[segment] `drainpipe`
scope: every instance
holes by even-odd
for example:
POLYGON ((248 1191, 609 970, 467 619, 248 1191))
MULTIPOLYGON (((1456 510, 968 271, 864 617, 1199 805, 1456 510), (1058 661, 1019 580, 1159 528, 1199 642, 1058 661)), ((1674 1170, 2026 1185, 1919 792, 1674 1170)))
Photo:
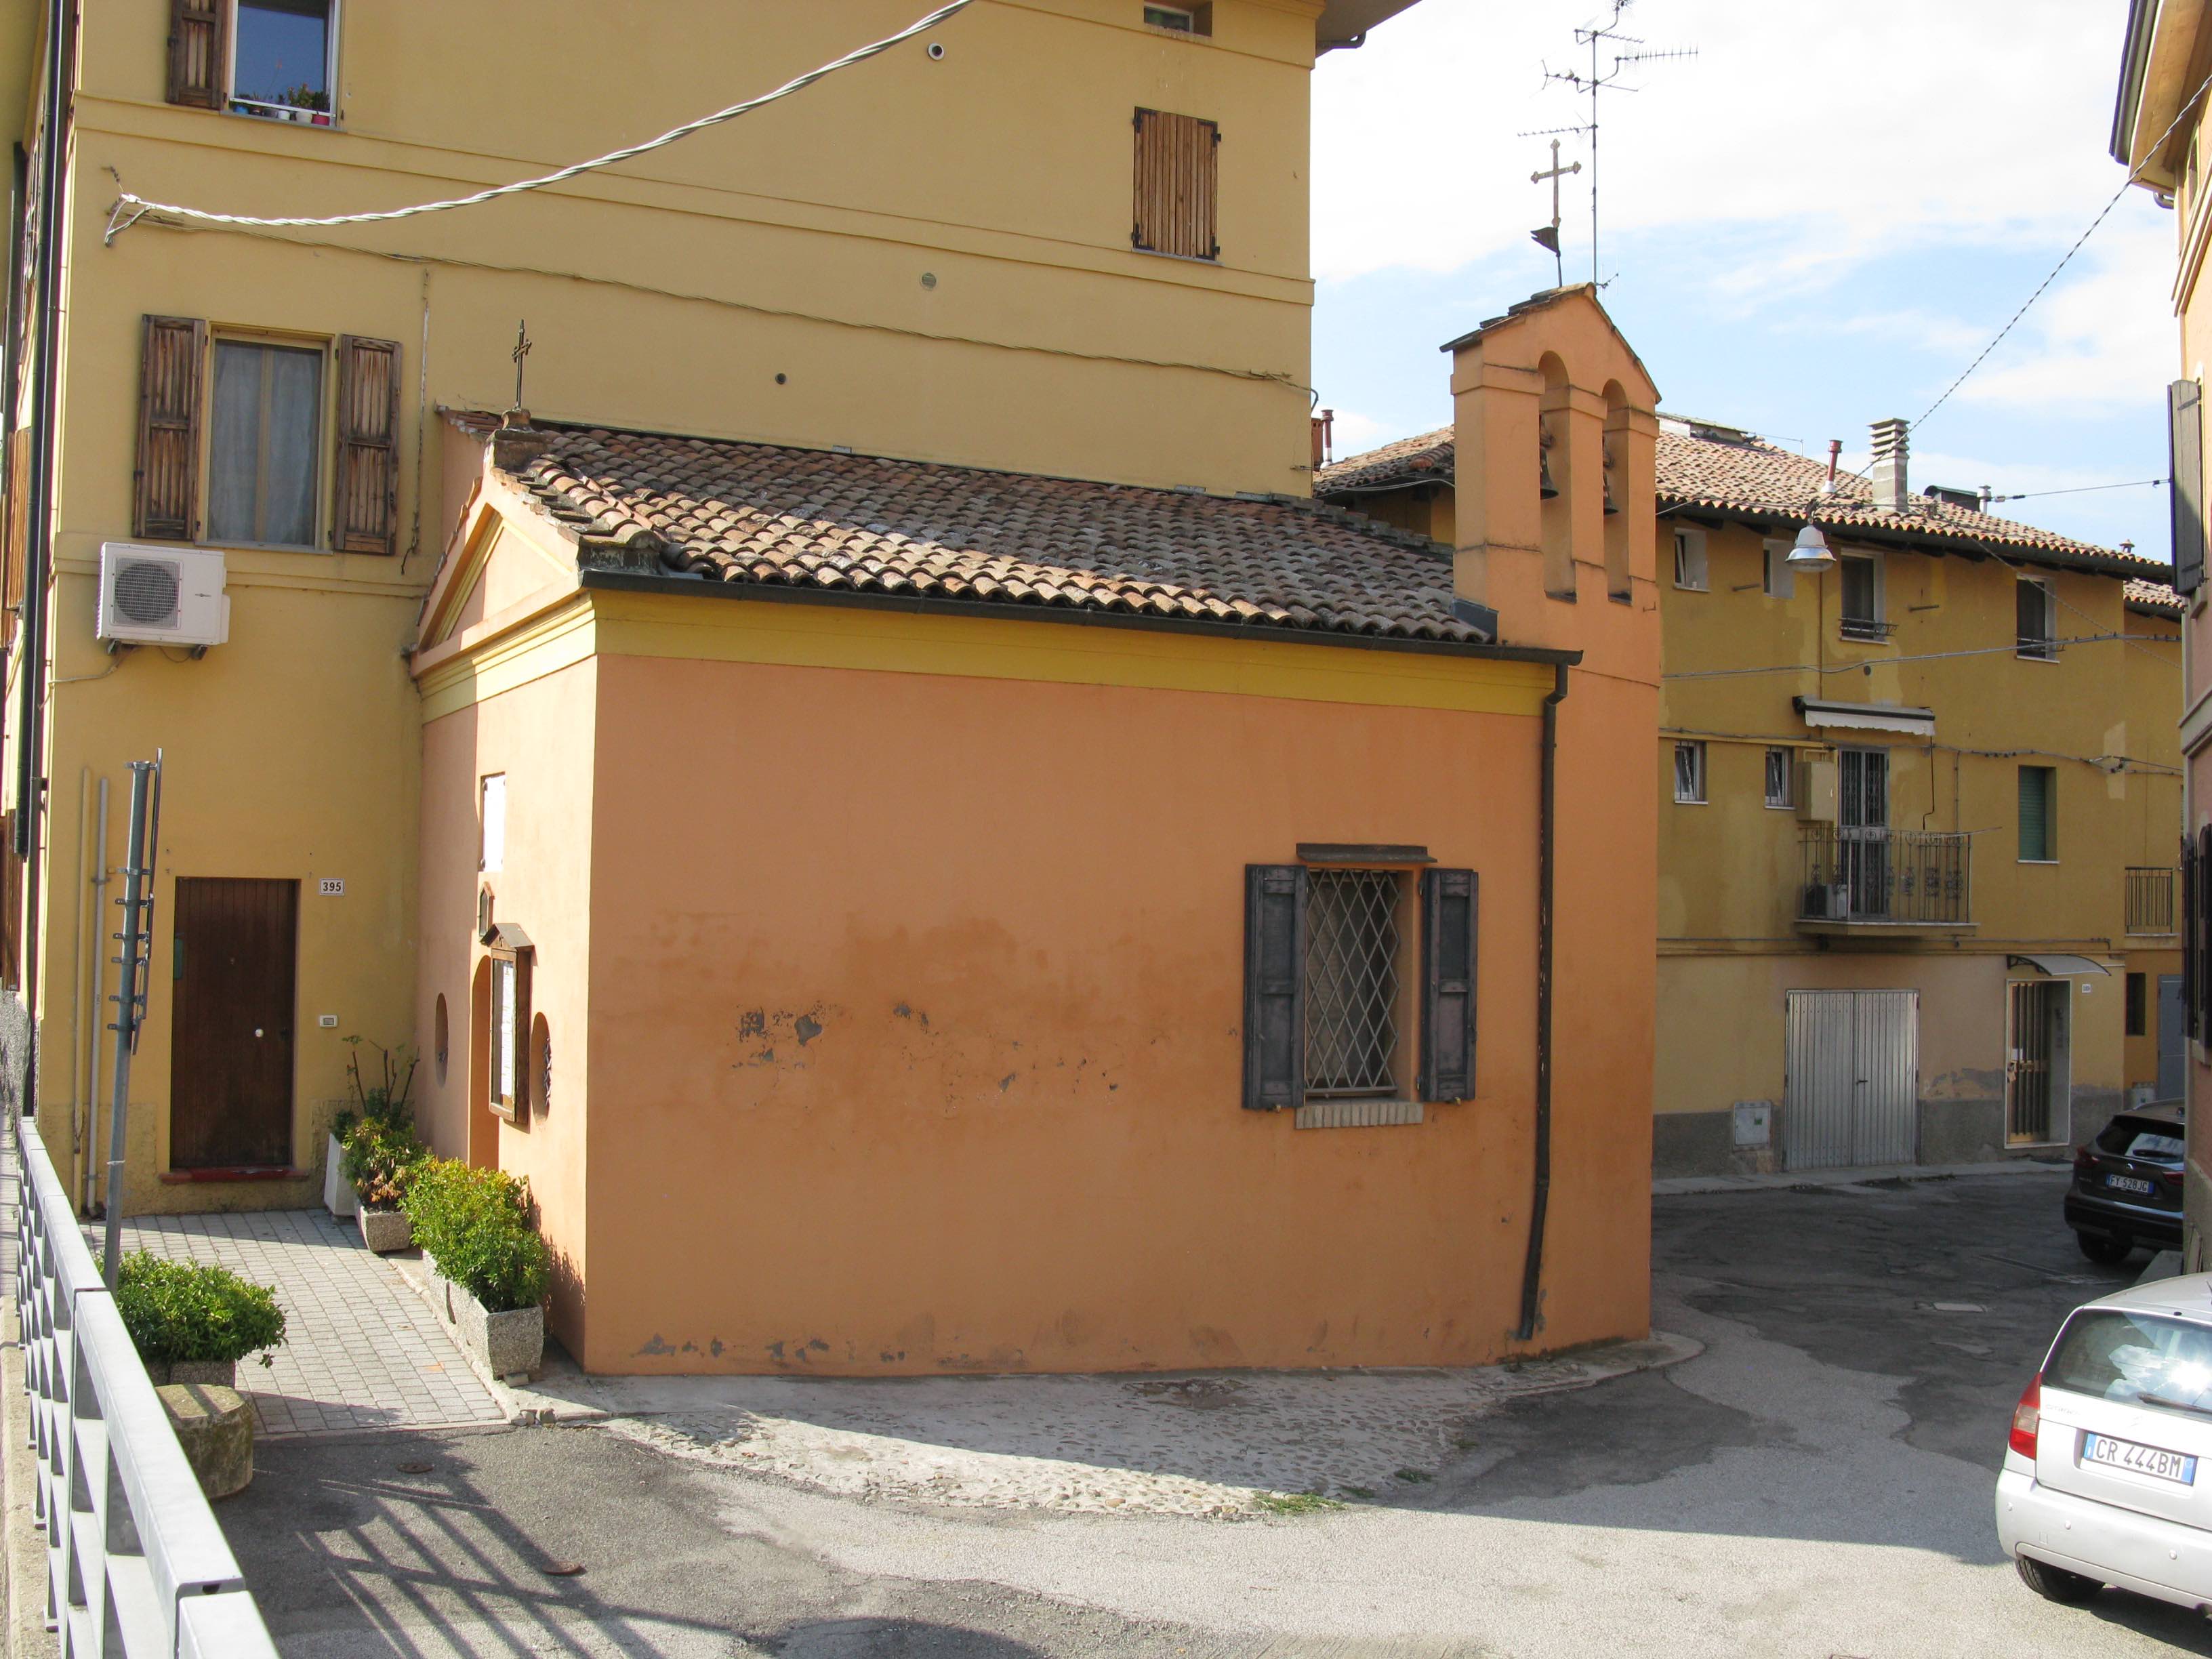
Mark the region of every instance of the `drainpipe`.
POLYGON ((1522 1295, 1521 1320, 1515 1336, 1523 1341, 1532 1339, 1537 1328, 1551 1169, 1553 1021, 1558 708, 1568 694, 1568 666, 1555 664, 1555 687, 1544 701, 1540 757, 1534 1188, 1522 1295))
POLYGON ((38 236, 36 301, 39 309, 33 378, 33 422, 27 507, 28 540, 21 623, 21 705, 18 721, 16 854, 24 861, 22 986, 28 1018, 23 1110, 34 1115, 38 1106, 39 981, 42 863, 40 823, 46 803, 42 762, 55 436, 55 389, 60 312, 59 249, 60 200, 67 180, 68 94, 74 34, 71 0, 50 0, 46 27, 46 76, 38 236))

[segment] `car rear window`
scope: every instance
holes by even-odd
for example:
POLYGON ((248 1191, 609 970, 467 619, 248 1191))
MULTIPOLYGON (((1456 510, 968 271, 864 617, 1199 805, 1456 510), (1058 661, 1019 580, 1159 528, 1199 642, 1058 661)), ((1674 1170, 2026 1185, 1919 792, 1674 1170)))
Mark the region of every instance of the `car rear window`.
POLYGON ((2043 1375, 2048 1386, 2102 1398, 2132 1401, 2152 1396, 2148 1402, 2212 1413, 2212 1328, 2175 1318, 2117 1310, 2091 1310, 2076 1313, 2064 1329, 2043 1375))
POLYGON ((2177 1164, 2182 1161, 2186 1147, 2178 1126, 2151 1120, 2121 1117, 2112 1120, 2097 1137, 2097 1149, 2108 1153, 2177 1164))

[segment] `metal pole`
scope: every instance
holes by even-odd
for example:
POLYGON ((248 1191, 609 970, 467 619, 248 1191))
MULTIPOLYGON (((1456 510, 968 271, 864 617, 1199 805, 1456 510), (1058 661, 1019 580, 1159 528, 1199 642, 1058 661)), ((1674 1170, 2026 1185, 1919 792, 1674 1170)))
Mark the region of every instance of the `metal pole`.
POLYGON ((103 1272, 109 1290, 115 1289, 119 1268, 124 1172, 131 1064, 139 1014, 138 988, 143 947, 142 928, 149 780, 156 763, 134 761, 123 899, 124 927, 116 936, 122 946, 119 955, 113 1069, 113 1087, 108 1150, 103 1272))

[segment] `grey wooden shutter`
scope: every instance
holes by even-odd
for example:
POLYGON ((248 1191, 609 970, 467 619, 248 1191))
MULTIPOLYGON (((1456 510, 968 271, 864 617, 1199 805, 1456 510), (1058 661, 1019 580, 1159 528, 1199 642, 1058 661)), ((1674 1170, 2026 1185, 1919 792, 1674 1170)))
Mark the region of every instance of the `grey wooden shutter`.
POLYGON ((1304 977, 1306 873, 1303 866, 1247 866, 1245 941, 1243 1106, 1249 1110, 1296 1109, 1304 1100, 1304 977))
POLYGON ((2203 584, 2205 551, 2204 485, 2200 385, 2194 380, 2180 380, 2170 385, 2170 502, 2174 586, 2180 593, 2191 594, 2203 584))
POLYGON ((1477 1020, 1476 1000, 1479 924, 1479 878, 1472 870, 1438 868, 1423 872, 1419 886, 1422 914, 1419 1096, 1425 1102, 1456 1102, 1474 1097, 1477 1020))
POLYGON ((392 555, 396 551, 398 459, 397 445, 401 349, 398 342, 343 336, 337 340, 337 454, 333 494, 333 547, 337 551, 392 555))
POLYGON ((168 48, 167 100, 173 104, 207 108, 220 108, 226 89, 229 10, 234 0, 172 0, 168 48))
POLYGON ((200 386, 207 334, 207 324, 198 319, 149 316, 144 319, 142 353, 139 428, 134 488, 133 534, 141 538, 187 541, 196 538, 199 465, 200 386))
POLYGON ((1139 107, 1135 113, 1133 246, 1138 249, 1206 260, 1218 259, 1218 185, 1219 128, 1213 121, 1139 107))

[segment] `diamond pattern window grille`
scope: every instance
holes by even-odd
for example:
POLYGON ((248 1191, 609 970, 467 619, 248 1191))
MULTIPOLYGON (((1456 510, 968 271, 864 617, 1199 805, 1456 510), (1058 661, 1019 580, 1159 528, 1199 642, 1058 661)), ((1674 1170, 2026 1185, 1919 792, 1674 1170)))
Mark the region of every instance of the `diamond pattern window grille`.
POLYGON ((1394 1069, 1398 1041, 1401 878, 1393 872, 1317 869, 1309 871, 1305 986, 1306 1013, 1305 1057, 1306 1091, 1309 1097, 1391 1096, 1398 1091, 1394 1069))

